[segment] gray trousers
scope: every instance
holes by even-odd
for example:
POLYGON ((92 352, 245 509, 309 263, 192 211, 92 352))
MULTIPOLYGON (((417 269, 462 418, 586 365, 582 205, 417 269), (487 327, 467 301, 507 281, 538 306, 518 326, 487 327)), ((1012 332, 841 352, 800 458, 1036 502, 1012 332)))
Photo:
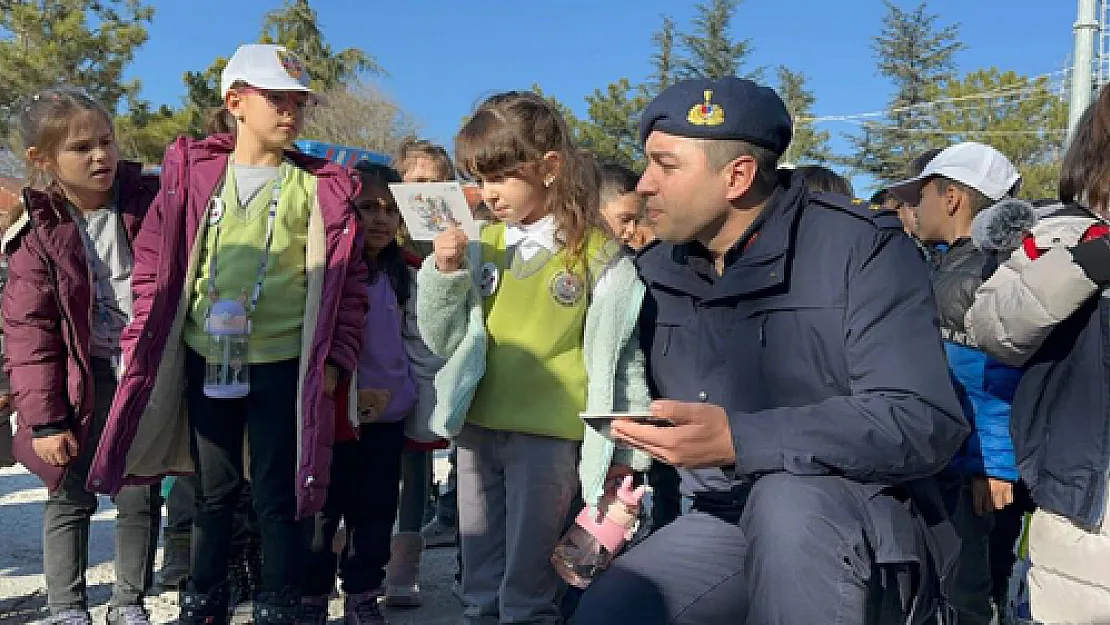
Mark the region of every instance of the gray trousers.
MULTIPOLYGON (((77 457, 69 466, 62 484, 56 491, 50 493, 44 507, 43 535, 44 549, 44 569, 49 607, 52 613, 70 610, 83 610, 87 608, 85 576, 89 561, 88 547, 91 518, 98 508, 98 497, 85 488, 89 467, 105 424, 116 386, 115 374, 107 361, 93 359, 92 364, 96 398, 93 419, 88 438, 77 457)), ((138 487, 123 487, 114 500, 117 510, 115 533, 115 583, 110 605, 119 606, 139 604, 150 585, 161 516, 161 502, 156 486, 138 487)))
POLYGON ((469 624, 560 624, 562 620, 556 601, 561 580, 550 563, 551 555, 562 534, 570 503, 578 488, 577 468, 580 443, 561 439, 493 430, 467 425, 457 438, 458 496, 460 539, 464 566, 461 586, 464 609, 463 622, 469 624))
POLYGON ((902 598, 874 561, 873 548, 866 541, 867 503, 858 485, 838 477, 771 474, 755 481, 737 523, 698 510, 681 516, 620 557, 584 593, 573 618, 572 625, 602 625, 633 623, 640 625, 788 625, 813 624, 850 625, 903 623, 906 619, 902 598))

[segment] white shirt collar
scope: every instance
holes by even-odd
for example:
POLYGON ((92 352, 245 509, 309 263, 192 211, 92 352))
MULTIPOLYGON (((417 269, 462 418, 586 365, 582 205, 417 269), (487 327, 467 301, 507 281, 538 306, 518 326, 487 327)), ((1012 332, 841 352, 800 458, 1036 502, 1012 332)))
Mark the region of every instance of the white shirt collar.
POLYGON ((522 260, 529 260, 544 248, 553 253, 559 252, 560 247, 556 238, 557 230, 554 215, 548 215, 531 224, 507 224, 505 235, 507 249, 518 245, 522 260))

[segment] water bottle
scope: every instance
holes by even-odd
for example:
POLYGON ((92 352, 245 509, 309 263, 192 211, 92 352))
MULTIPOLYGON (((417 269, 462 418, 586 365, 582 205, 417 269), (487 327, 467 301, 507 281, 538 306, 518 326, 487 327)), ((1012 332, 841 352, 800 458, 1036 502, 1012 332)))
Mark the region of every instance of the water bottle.
POLYGON ((249 393, 248 360, 248 348, 250 329, 250 321, 244 305, 236 300, 218 300, 212 307, 206 323, 207 336, 206 367, 203 391, 205 396, 216 399, 236 399, 244 397, 249 393))
POLYGON ((608 567, 635 531, 642 499, 648 487, 643 486, 633 489, 633 476, 626 476, 615 494, 604 494, 595 512, 585 506, 577 517, 575 525, 567 532, 556 547, 551 559, 554 568, 567 583, 581 589, 587 588, 602 571, 608 567))

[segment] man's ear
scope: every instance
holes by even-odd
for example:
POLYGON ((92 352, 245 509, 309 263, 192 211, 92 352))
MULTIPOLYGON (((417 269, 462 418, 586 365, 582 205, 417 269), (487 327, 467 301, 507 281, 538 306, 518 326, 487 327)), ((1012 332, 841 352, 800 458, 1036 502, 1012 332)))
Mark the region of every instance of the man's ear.
POLYGON ((945 201, 947 214, 951 216, 958 212, 960 208, 968 203, 967 193, 963 190, 959 188, 954 184, 949 184, 945 192, 945 201))
POLYGON ((727 164, 721 173, 725 178, 726 183, 727 199, 734 202, 747 194, 754 185, 754 181, 758 171, 758 164, 752 156, 740 156, 727 164))

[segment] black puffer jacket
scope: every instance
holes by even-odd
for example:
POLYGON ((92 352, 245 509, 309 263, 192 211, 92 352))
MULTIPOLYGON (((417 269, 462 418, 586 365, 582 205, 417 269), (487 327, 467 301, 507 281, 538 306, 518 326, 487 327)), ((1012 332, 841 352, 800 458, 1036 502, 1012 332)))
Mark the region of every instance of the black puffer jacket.
POLYGON ((965 315, 972 305, 976 291, 979 287, 997 268, 998 262, 993 256, 976 248, 970 238, 960 238, 944 252, 935 256, 933 270, 933 287, 936 294, 942 335, 945 341, 971 346, 968 340, 965 323, 965 315))

